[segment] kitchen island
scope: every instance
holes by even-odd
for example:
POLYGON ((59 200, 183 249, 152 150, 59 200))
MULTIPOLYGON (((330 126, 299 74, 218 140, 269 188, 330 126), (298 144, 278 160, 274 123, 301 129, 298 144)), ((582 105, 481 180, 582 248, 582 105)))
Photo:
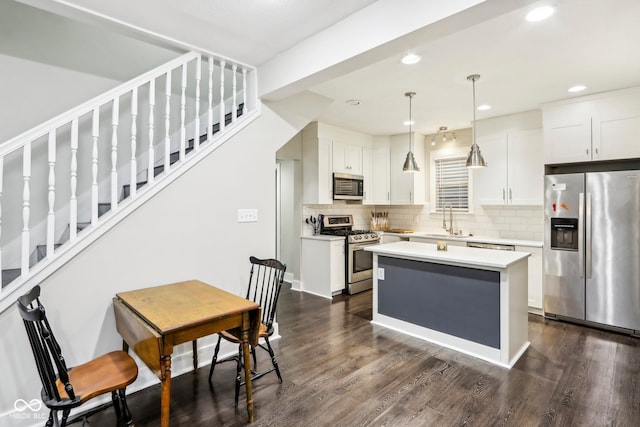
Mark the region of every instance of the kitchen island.
POLYGON ((530 253, 449 246, 448 251, 438 251, 435 244, 402 241, 367 247, 374 255, 373 270, 374 274, 372 316, 372 323, 402 332, 479 358, 507 368, 511 368, 528 347, 527 280, 527 258, 530 253))

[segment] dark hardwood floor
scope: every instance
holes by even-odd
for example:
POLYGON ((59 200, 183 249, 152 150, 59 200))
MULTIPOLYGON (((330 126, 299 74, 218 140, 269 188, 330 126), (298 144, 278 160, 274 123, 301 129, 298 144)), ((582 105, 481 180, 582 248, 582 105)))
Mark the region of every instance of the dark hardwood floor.
MULTIPOLYGON (((285 284, 279 305, 278 320, 282 338, 273 343, 284 381, 281 385, 273 372, 253 383, 256 414, 255 426, 539 426, 640 426, 640 339, 542 318, 534 315, 529 315, 529 338, 532 345, 511 371, 485 362, 369 323, 371 316, 371 292, 328 300, 293 291, 285 284)), ((248 425, 243 391, 238 408, 233 405, 235 364, 227 363, 216 367, 212 386, 207 382, 208 367, 172 380, 171 424, 178 426, 235 426, 248 425)), ((130 395, 129 404, 137 426, 159 426, 160 392, 157 386, 130 395)), ((113 425, 115 417, 111 408, 90 418, 92 426, 113 425)), ((258 350, 258 365, 270 365, 265 352, 258 350)), ((210 354, 200 354, 200 358, 211 358, 210 354)))

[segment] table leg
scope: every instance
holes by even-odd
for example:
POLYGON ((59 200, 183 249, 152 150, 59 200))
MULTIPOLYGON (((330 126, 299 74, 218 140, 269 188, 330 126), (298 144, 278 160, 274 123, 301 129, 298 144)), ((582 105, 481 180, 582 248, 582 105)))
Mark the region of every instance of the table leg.
POLYGON ((163 370, 162 374, 163 376, 161 380, 161 427, 169 427, 170 392, 171 372, 171 355, 167 355, 161 357, 161 369, 163 370))
POLYGON ((244 363, 246 394, 247 401, 248 421, 251 424, 254 420, 254 404, 252 396, 251 366, 251 353, 249 341, 250 318, 249 313, 245 312, 243 315, 242 334, 241 336, 242 340, 244 363))
POLYGON ((196 339, 192 341, 192 345, 193 363, 194 373, 197 372, 198 366, 198 356, 197 339, 196 339))

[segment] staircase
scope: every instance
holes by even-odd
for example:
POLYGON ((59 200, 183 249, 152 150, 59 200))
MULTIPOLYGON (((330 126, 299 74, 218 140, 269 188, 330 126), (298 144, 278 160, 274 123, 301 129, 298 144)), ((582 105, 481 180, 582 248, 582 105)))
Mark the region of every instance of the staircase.
POLYGON ((2 287, 0 293, 0 311, 8 305, 9 295, 18 295, 51 274, 60 266, 184 172, 218 147, 259 115, 259 103, 255 96, 255 70, 217 57, 191 52, 140 76, 5 143, 0 146, 0 259, 2 269, 2 287), (17 195, 16 188, 22 188, 22 193, 17 195))

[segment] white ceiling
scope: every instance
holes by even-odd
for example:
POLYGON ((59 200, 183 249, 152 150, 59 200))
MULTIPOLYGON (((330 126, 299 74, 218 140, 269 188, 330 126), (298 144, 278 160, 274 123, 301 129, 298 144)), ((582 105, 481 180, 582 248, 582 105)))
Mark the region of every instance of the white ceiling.
POLYGON ((524 16, 530 7, 517 10, 420 46, 414 50, 422 56, 422 62, 409 66, 400 63, 401 52, 385 60, 316 86, 311 89, 336 101, 319 119, 334 124, 373 134, 398 134, 407 130, 403 123, 408 117, 408 100, 403 94, 408 91, 417 92, 413 102, 413 115, 416 130, 422 134, 434 133, 441 125, 453 129, 469 127, 472 119, 472 84, 465 78, 471 74, 481 74, 476 84, 477 105, 488 103, 492 110, 476 112, 479 119, 535 109, 545 102, 632 86, 640 84, 640 0, 560 0, 556 2, 556 13, 546 21, 535 23, 525 22, 524 16), (587 85, 587 90, 575 96, 567 92, 567 88, 577 84, 587 85), (345 105, 347 99, 360 99, 360 106, 345 105))
MULTIPOLYGON (((477 102, 491 104, 493 109, 476 114, 479 119, 539 108, 542 103, 574 96, 566 92, 569 86, 580 83, 589 87, 583 94, 596 93, 640 84, 640 0, 547 0, 556 6, 556 13, 548 20, 537 23, 524 22, 524 14, 539 0, 486 0, 507 12, 477 19, 478 24, 435 38, 412 37, 412 49, 424 57, 418 65, 408 66, 400 64, 401 53, 382 49, 386 56, 371 54, 363 65, 337 77, 329 72, 330 77, 305 88, 335 100, 318 119, 351 129, 378 135, 403 133, 408 129, 401 123, 408 118, 408 101, 403 94, 409 90, 418 93, 413 101, 415 128, 421 134, 433 133, 440 125, 456 129, 470 126, 472 115, 472 88, 465 76, 476 73, 482 76, 476 84, 477 102), (354 107, 344 104, 347 99, 360 99, 362 104, 354 107)), ((191 0, 112 0, 107 2, 100 0, 20 0, 38 7, 94 23, 105 24, 104 15, 128 24, 134 34, 136 28, 163 35, 169 44, 205 49, 250 65, 259 65, 269 61, 318 32, 325 30, 352 14, 375 3, 389 4, 389 0, 191 0), (79 9, 93 10, 90 17, 79 9)), ((413 1, 396 0, 393 4, 400 8, 413 1)), ((354 32, 377 31, 377 28, 353 28, 354 32)))

